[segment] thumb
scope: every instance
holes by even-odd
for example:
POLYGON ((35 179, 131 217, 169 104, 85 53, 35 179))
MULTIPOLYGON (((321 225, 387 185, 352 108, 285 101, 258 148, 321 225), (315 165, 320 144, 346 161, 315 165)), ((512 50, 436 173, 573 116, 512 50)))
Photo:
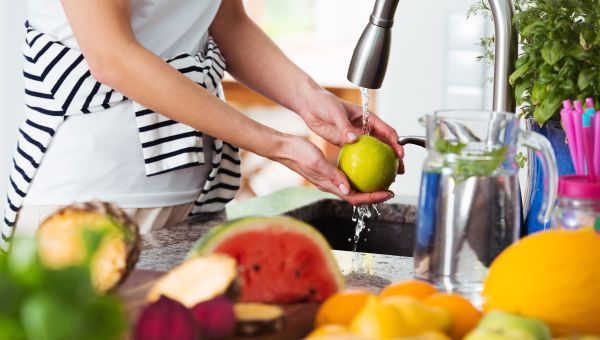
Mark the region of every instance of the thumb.
POLYGON ((327 175, 330 181, 337 190, 340 195, 345 196, 350 193, 350 185, 348 180, 344 173, 332 165, 329 166, 327 171, 327 175))
MULTIPOLYGON (((360 130, 354 127, 348 119, 346 112, 342 111, 335 115, 334 116, 334 123, 339 133, 341 134, 340 139, 344 144, 349 143, 349 144, 353 143, 357 141, 360 134, 360 130)), ((343 105, 342 108, 343 111, 343 105)))

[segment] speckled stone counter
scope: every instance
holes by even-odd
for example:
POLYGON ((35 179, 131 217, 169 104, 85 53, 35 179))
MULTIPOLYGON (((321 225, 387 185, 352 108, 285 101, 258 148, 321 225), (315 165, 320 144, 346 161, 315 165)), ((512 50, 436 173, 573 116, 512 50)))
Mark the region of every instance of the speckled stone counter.
MULTIPOLYGON (((155 231, 143 237, 141 256, 136 268, 141 269, 159 271, 168 271, 180 263, 198 239, 204 235, 213 226, 227 220, 224 212, 195 218, 171 227, 155 231)), ((348 287, 377 291, 389 283, 412 277, 413 273, 413 259, 409 257, 335 250, 333 252, 343 274, 345 275, 348 287)), ((323 200, 289 212, 287 214, 303 220, 310 220, 320 212, 350 218, 348 204, 341 201, 331 200, 323 200)), ((414 205, 397 204, 383 204, 379 208, 381 214, 380 219, 393 220, 414 225, 415 213, 414 205)), ((404 243, 412 242, 411 238, 407 237, 404 243)))

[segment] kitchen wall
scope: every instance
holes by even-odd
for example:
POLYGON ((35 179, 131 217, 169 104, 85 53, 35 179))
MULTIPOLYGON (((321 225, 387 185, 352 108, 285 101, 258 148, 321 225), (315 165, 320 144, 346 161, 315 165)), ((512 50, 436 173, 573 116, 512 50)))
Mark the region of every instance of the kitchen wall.
POLYGON ((16 133, 18 124, 23 118, 22 110, 23 104, 23 97, 20 48, 24 33, 24 23, 26 16, 26 7, 27 1, 23 0, 16 1, 0 1, 0 52, 0 176, 0 213, 3 213, 9 166, 12 153, 16 143, 16 133))
MULTIPOLYGON (((491 108, 489 97, 491 93, 486 78, 485 65, 474 60, 480 52, 476 42, 489 28, 483 20, 476 18, 466 19, 466 13, 473 0, 401 0, 397 10, 393 32, 390 62, 383 86, 378 92, 377 103, 378 113, 402 135, 423 135, 424 129, 418 122, 418 118, 424 114, 443 108, 491 108)), ((391 189, 398 195, 418 195, 421 166, 426 153, 418 147, 410 145, 405 148, 406 154, 405 160, 406 174, 397 178, 391 189)))

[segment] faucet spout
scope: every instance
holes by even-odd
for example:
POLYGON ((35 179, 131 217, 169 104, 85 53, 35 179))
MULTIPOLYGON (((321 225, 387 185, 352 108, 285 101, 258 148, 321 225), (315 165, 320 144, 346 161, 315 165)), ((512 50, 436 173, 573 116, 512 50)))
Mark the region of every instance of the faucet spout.
POLYGON ((347 78, 357 86, 372 89, 377 89, 381 87, 386 71, 388 62, 391 43, 391 30, 394 20, 394 16, 399 0, 376 0, 374 8, 368 23, 361 36, 355 48, 348 72, 347 78))
MULTIPOLYGON (((349 67, 347 78, 355 85, 371 89, 377 89, 381 87, 386 72, 391 43, 391 30, 394 16, 399 0, 376 0, 369 22, 363 32, 355 48, 349 67)), ((494 22, 495 38, 495 45, 493 107, 494 111, 514 112, 515 104, 513 92, 509 83, 509 77, 513 70, 517 51, 517 34, 512 24, 513 12, 513 5, 511 0, 489 0, 494 22)))

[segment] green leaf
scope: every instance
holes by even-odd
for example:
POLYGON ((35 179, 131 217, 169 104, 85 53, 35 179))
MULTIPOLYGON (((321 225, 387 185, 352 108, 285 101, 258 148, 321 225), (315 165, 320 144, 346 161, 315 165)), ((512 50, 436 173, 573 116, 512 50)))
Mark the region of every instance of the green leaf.
POLYGON ((564 98, 560 93, 555 91, 551 92, 541 104, 537 106, 534 112, 534 120, 541 125, 542 125, 557 113, 559 109, 564 98))
POLYGON ((446 154, 460 154, 462 150, 466 145, 461 143, 449 141, 442 139, 438 139, 435 145, 436 149, 439 153, 446 154))
POLYGON ((22 328, 18 319, 10 317, 6 317, 0 316, 0 339, 21 340, 25 340, 26 338, 22 328))
POLYGON ((550 42, 552 41, 547 41, 544 45, 541 51, 541 54, 544 61, 550 65, 554 65, 564 57, 564 52, 562 47, 560 43, 556 41, 550 42))
POLYGON ((67 301, 61 300, 47 293, 39 292, 29 297, 25 302, 22 309, 21 318, 23 326, 28 338, 32 339, 47 340, 74 340, 84 335, 84 331, 81 327, 81 311, 72 308, 67 301))
POLYGON ((585 39, 583 34, 581 32, 579 35, 579 42, 580 46, 584 49, 588 49, 589 47, 585 39))
POLYGON ((583 91, 584 90, 588 88, 592 82, 594 77, 596 74, 593 70, 588 68, 581 71, 578 76, 577 83, 579 89, 583 91))
POLYGON ((539 69, 539 75, 537 81, 538 82, 542 84, 549 84, 555 81, 557 74, 549 64, 543 64, 539 69))
POLYGON ((517 105, 521 105, 523 102, 523 95, 528 88, 529 86, 528 82, 523 82, 525 81, 518 83, 515 87, 515 96, 517 105))
POLYGON ((548 86, 547 84, 535 83, 531 96, 531 100, 533 105, 539 105, 546 97, 548 93, 548 86))
POLYGON ((523 36, 527 36, 532 34, 541 33, 544 31, 544 23, 540 21, 536 21, 523 27, 520 31, 521 35, 523 36))
POLYGON ((528 159, 526 155, 521 152, 519 152, 515 157, 515 161, 519 167, 519 168, 524 169, 527 164, 528 159))
POLYGON ((528 72, 533 64, 533 61, 529 61, 519 67, 510 75, 509 79, 510 85, 514 85, 516 80, 520 78, 526 73, 528 72))

